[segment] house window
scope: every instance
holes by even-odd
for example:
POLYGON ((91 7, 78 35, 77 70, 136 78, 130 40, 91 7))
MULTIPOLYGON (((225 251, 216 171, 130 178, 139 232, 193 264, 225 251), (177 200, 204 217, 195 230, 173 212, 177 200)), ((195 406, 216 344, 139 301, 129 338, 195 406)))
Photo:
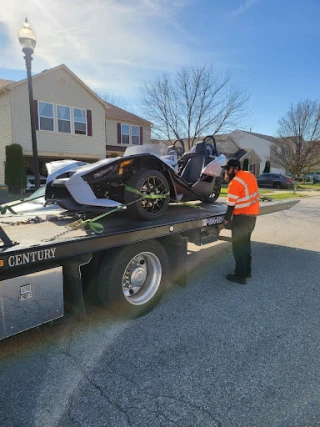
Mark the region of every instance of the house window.
POLYGON ((124 144, 129 144, 130 140, 130 127, 129 125, 121 124, 121 143, 124 144))
POLYGON ((75 134, 87 135, 87 117, 86 110, 84 109, 74 108, 74 130, 75 134))
POLYGON ((67 133, 71 133, 71 120, 70 107, 63 106, 59 105, 57 105, 57 114, 58 128, 58 132, 67 133))
POLYGON ((54 113, 53 104, 44 102, 39 102, 38 104, 39 124, 39 129, 42 130, 50 131, 54 131, 54 113))
POLYGON ((132 144, 135 145, 139 145, 140 143, 140 127, 136 126, 132 126, 132 144))

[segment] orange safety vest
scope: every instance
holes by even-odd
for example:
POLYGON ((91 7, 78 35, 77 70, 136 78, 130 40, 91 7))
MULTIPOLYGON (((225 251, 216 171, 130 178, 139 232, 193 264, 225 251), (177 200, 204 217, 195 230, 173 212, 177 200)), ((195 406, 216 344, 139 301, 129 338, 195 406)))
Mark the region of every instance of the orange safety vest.
POLYGON ((233 215, 258 215, 260 206, 259 199, 259 191, 256 177, 252 173, 245 171, 239 170, 229 184, 228 189, 228 193, 227 206, 234 206, 233 215))

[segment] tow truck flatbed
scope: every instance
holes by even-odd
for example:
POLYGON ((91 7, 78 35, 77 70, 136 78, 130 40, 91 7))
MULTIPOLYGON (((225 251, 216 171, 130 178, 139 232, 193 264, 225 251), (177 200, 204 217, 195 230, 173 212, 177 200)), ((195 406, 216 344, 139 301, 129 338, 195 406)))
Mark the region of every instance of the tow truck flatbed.
MULTIPOLYGON (((73 216, 66 217, 64 212, 53 215, 47 212, 40 214, 34 213, 28 216, 0 218, 0 237, 3 243, 0 247, 0 273, 2 308, 2 327, 0 323, 0 339, 63 316, 65 303, 75 311, 85 312, 83 294, 85 282, 95 277, 98 297, 104 303, 116 297, 129 308, 150 310, 165 278, 169 275, 171 281, 184 285, 186 280, 187 241, 201 245, 219 240, 219 225, 223 223, 226 210, 226 203, 196 204, 192 207, 179 204, 170 206, 166 213, 159 219, 151 221, 132 220, 125 210, 117 212, 99 221, 104 227, 103 233, 97 234, 79 229, 62 234, 70 224, 77 219, 73 216), (145 297, 138 298, 148 279, 148 268, 151 272, 157 283, 150 291, 150 283, 145 297), (40 222, 33 224, 26 224, 26 218, 40 217, 40 222), (8 318, 16 318, 8 329, 8 318), (25 320, 18 319, 22 312, 25 320), (51 313, 48 319, 47 312, 51 313), (121 281, 120 285, 115 282, 121 281)), ((260 215, 290 208, 299 201, 290 200, 283 202, 261 202, 260 215)))

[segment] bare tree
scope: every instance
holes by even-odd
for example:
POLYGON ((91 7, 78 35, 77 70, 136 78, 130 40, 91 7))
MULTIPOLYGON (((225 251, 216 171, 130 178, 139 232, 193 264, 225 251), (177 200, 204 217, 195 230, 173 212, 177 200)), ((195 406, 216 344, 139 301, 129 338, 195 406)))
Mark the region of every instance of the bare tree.
POLYGON ((118 107, 130 112, 134 114, 134 109, 129 104, 127 100, 119 96, 114 95, 113 93, 107 90, 102 90, 94 92, 102 99, 102 100, 108 104, 111 104, 118 107))
POLYGON ((248 93, 238 86, 232 84, 232 76, 228 73, 223 75, 216 72, 212 66, 195 67, 191 66, 181 68, 172 74, 164 73, 151 82, 145 83, 142 89, 141 108, 145 118, 154 123, 153 132, 161 139, 170 141, 182 138, 187 140, 188 149, 192 147, 196 139, 207 134, 214 134, 230 130, 240 124, 243 119, 248 116, 248 105, 249 97, 248 93))
POLYGON ((307 99, 297 103, 296 105, 291 105, 289 110, 279 121, 278 137, 276 140, 274 150, 274 160, 275 166, 281 167, 292 174, 294 178, 299 177, 301 174, 310 172, 316 167, 320 165, 320 103, 307 99))

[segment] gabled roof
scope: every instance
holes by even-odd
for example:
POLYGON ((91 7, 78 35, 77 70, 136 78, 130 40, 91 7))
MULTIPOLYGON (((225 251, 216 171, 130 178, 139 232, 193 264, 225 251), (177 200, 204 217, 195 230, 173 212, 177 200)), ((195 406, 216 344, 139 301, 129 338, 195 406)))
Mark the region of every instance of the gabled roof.
POLYGON ((240 147, 237 143, 231 136, 230 134, 218 134, 214 136, 217 144, 218 150, 223 153, 235 153, 235 148, 241 149, 240 148, 240 147))
POLYGON ((261 159, 259 155, 258 155, 254 149, 246 148, 248 149, 243 149, 246 151, 246 155, 245 153, 244 156, 249 155, 251 153, 253 153, 257 158, 258 159, 261 161, 261 159))
POLYGON ((275 138, 271 136, 257 133, 245 131, 242 130, 240 131, 257 137, 260 138, 264 139, 270 142, 274 143, 275 138))
POLYGON ((4 79, 0 79, 0 90, 8 86, 13 83, 14 83, 13 81, 4 79))
POLYGON ((106 109, 105 114, 105 118, 107 119, 111 119, 116 120, 120 122, 128 122, 132 123, 139 124, 142 126, 151 126, 152 123, 136 115, 116 106, 112 104, 105 102, 104 102, 106 109))
POLYGON ((235 157, 240 160, 242 158, 247 154, 247 151, 243 149, 239 149, 235 154, 235 157))
MULTIPOLYGON (((59 65, 59 66, 46 70, 31 77, 35 80, 44 76, 44 75, 52 73, 59 70, 64 70, 73 78, 104 106, 106 110, 106 119, 112 119, 127 122, 131 122, 142 125, 146 126, 150 126, 152 123, 146 120, 127 111, 113 105, 105 102, 93 91, 75 74, 64 64, 59 65)), ((4 88, 11 90, 20 85, 27 83, 27 79, 15 82, 8 80, 0 79, 0 91, 4 88)))
MULTIPOLYGON (((44 76, 45 75, 52 73, 59 70, 63 70, 65 71, 79 83, 85 89, 94 97, 104 106, 105 106, 105 104, 99 96, 93 91, 78 77, 64 64, 62 64, 58 66, 47 70, 45 70, 31 77, 33 81, 38 79, 44 76)), ((23 80, 17 82, 13 82, 9 83, 6 87, 6 89, 14 89, 14 88, 23 84, 27 83, 27 79, 23 79, 23 80)), ((1 86, 0 89, 1 91, 1 86)))

